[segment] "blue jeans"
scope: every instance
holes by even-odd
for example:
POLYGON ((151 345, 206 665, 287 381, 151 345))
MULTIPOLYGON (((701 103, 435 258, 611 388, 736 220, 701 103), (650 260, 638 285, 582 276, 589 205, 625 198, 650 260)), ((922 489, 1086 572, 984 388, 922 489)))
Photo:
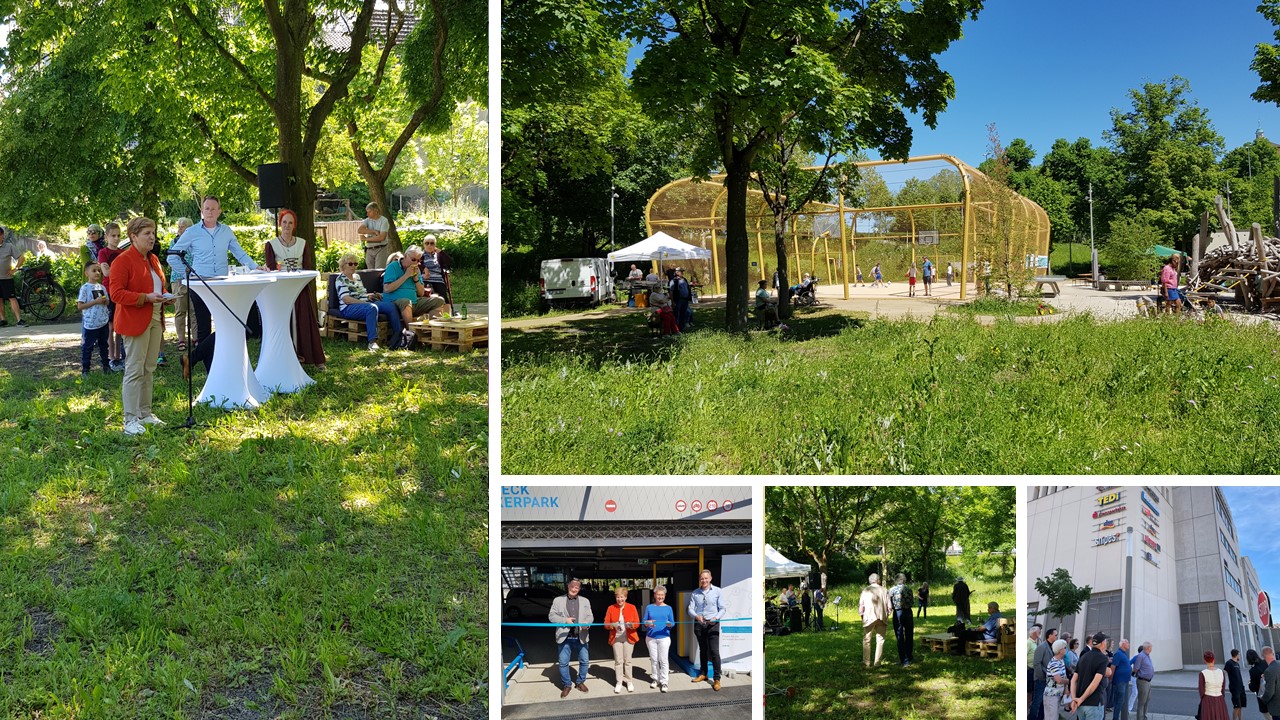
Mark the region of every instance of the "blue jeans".
POLYGON ((569 688, 576 684, 586 682, 589 660, 589 646, 574 637, 569 637, 558 646, 559 664, 562 687, 569 688), (577 683, 571 681, 569 669, 572 655, 576 652, 578 658, 579 666, 577 683))
POLYGON ((89 372, 93 351, 97 347, 104 370, 108 370, 108 334, 111 328, 109 324, 92 330, 82 327, 81 370, 85 373, 89 372))
POLYGON ((1043 695, 1047 685, 1047 681, 1043 679, 1035 679, 1033 683, 1032 700, 1029 714, 1028 716, 1029 720, 1043 720, 1043 695))
POLYGON ((1083 705, 1078 708, 1077 716, 1078 720, 1103 720, 1104 714, 1104 709, 1102 705, 1083 705))
POLYGON ((393 303, 384 300, 374 302, 353 304, 340 307, 339 314, 343 318, 351 320, 361 320, 365 322, 367 333, 367 342, 372 343, 376 342, 378 315, 382 314, 387 316, 391 332, 389 342, 394 343, 399 341, 402 327, 399 312, 393 303))
POLYGON ((1128 720, 1129 713, 1128 708, 1128 700, 1130 688, 1130 681, 1118 682, 1112 681, 1113 709, 1113 720, 1128 720))

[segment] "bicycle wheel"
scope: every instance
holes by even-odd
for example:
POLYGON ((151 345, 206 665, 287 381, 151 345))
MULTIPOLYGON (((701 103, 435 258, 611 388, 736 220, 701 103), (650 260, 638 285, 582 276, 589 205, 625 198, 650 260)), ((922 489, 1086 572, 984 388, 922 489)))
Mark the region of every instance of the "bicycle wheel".
POLYGON ((29 283, 25 295, 24 304, 30 313, 41 320, 48 321, 56 319, 62 315, 66 306, 66 294, 63 288, 48 278, 40 278, 29 283))

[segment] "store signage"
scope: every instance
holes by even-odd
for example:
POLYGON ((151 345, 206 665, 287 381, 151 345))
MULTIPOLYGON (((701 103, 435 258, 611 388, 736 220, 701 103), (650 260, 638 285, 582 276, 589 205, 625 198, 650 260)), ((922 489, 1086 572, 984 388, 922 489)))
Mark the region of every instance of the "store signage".
POLYGON ((1144 491, 1141 495, 1141 499, 1144 504, 1157 516, 1159 516, 1159 511, 1148 497, 1144 491))
MULTIPOLYGON (((560 496, 534 495, 528 486, 502 486, 501 491, 502 508, 559 508, 560 496)), ((540 489, 534 487, 535 491, 540 489)))
POLYGON ((1257 602, 1260 619, 1260 624, 1264 627, 1268 627, 1271 625, 1270 604, 1269 595, 1264 591, 1259 592, 1257 602))
POLYGON ((1114 530, 1118 528, 1119 519, 1112 519, 1103 522, 1096 527, 1095 532, 1100 532, 1110 530, 1114 530))
POLYGON ((1149 487, 1144 487, 1144 489, 1147 494, 1154 502, 1159 503, 1159 498, 1157 494, 1149 487))
POLYGON ((1150 519, 1152 523, 1158 526, 1159 525, 1159 521, 1156 515, 1151 510, 1146 507, 1143 507, 1142 510, 1143 515, 1150 519))
POLYGON ((1097 519, 1106 516, 1126 511, 1126 506, 1121 505, 1095 511, 1092 514, 1092 518, 1097 519))
POLYGON ((1160 552, 1161 546, 1156 542, 1148 536, 1144 534, 1143 539, 1144 544, 1151 548, 1157 552, 1160 552))
POLYGON ((1113 533, 1115 534, 1108 535, 1093 539, 1093 544, 1096 548, 1102 546, 1117 542, 1121 539, 1122 533, 1113 533))
POLYGON ((1103 493, 1112 490, 1116 486, 1097 486, 1096 489, 1098 493, 1103 493))
POLYGON ((1149 522, 1143 521, 1143 529, 1153 537, 1158 537, 1158 534, 1156 530, 1149 522))
POLYGON ((1148 551, 1143 551, 1143 558, 1156 567, 1159 568, 1160 564, 1158 560, 1148 551))
POLYGON ((1122 493, 1120 492, 1115 492, 1104 495, 1096 500, 1096 504, 1100 506, 1108 505, 1120 501, 1122 493))

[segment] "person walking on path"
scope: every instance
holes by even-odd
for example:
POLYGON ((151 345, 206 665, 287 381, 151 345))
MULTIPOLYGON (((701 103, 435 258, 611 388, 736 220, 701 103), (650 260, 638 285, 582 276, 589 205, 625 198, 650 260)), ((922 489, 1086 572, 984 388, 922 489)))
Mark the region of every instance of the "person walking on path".
POLYGON ((879 574, 873 573, 868 578, 869 585, 862 591, 859 601, 859 611, 863 624, 863 659, 865 667, 878 666, 882 658, 885 639, 886 621, 890 608, 888 593, 879 583, 879 574), (872 641, 874 635, 875 641, 874 662, 872 656, 872 641))
POLYGON ((1140 650, 1134 657, 1132 669, 1137 682, 1137 693, 1136 714, 1137 720, 1147 720, 1147 709, 1150 698, 1150 685, 1154 675, 1154 666, 1150 656, 1151 648, 1151 642, 1146 642, 1141 646, 1140 650))

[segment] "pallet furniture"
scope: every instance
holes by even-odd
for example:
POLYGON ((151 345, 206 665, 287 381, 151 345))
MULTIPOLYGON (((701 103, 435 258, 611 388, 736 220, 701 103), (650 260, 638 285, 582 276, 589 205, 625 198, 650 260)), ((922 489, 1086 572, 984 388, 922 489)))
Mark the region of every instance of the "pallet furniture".
POLYGON ((488 317, 478 316, 463 320, 432 320, 425 322, 409 323, 408 328, 413 330, 420 343, 428 345, 434 350, 454 349, 460 352, 471 352, 474 348, 488 348, 488 317))
MULTIPOLYGON (((336 290, 336 278, 338 273, 328 275, 327 284, 327 308, 321 331, 321 336, 326 338, 341 339, 361 343, 367 342, 366 322, 359 320, 348 320, 338 314, 338 300, 336 290)), ((379 343, 385 343, 390 334, 389 323, 379 315, 378 327, 376 336, 379 343)))
POLYGON ((1004 617, 999 620, 998 635, 999 640, 994 642, 982 641, 970 641, 966 643, 965 652, 966 656, 979 657, 984 659, 999 660, 1013 657, 1015 648, 1013 626, 1004 617))
POLYGON ((948 633, 936 633, 922 636, 922 641, 928 649, 934 652, 951 653, 952 647, 960 642, 959 637, 948 633))

